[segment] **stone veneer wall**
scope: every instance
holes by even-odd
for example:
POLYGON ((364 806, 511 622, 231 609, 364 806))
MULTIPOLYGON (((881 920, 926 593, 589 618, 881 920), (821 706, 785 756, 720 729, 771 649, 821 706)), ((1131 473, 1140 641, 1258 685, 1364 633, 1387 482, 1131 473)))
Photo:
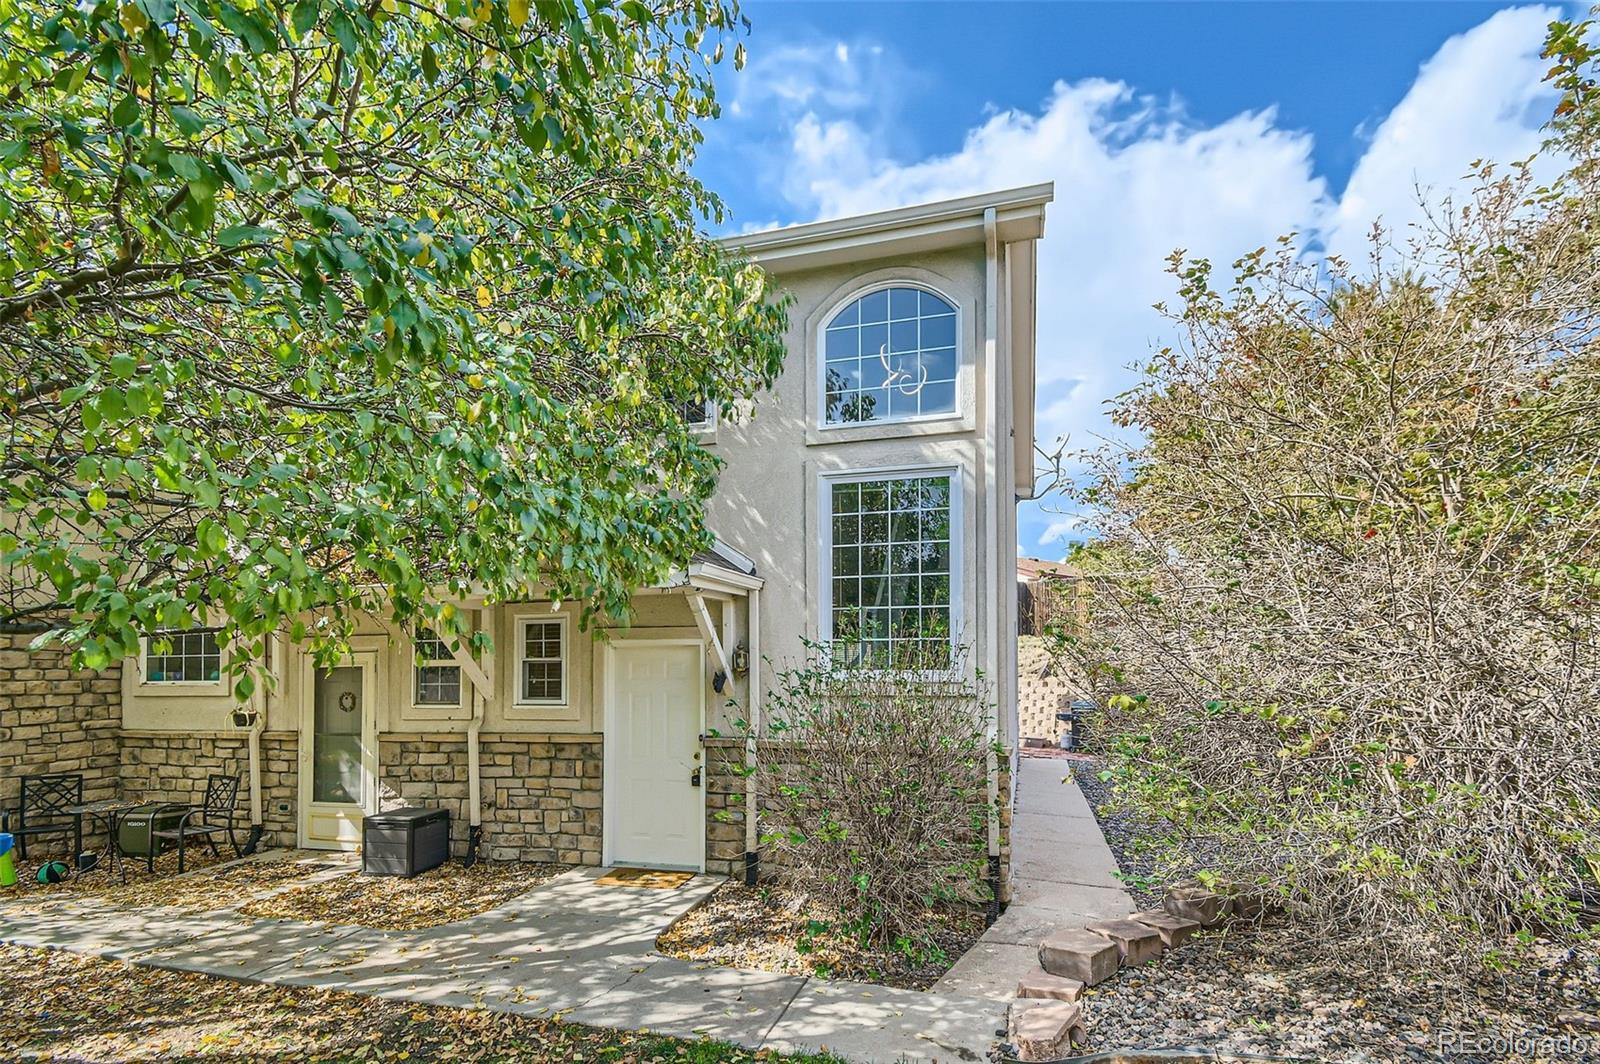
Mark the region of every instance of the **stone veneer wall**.
POLYGON ((450 813, 450 849, 453 856, 465 855, 469 829, 467 810, 468 791, 465 736, 459 733, 379 733, 378 794, 380 811, 412 806, 443 807, 450 813))
POLYGON ((596 866, 601 863, 603 745, 601 736, 500 734, 481 736, 480 761, 484 804, 485 852, 490 858, 549 861, 596 866))
POLYGON ((70 669, 67 654, 57 648, 29 651, 32 634, 0 634, 0 808, 15 809, 22 775, 49 772, 76 772, 84 775, 84 797, 87 802, 114 797, 118 783, 118 732, 121 723, 120 664, 99 672, 70 669))
MULTIPOLYGON (((505 733, 480 734, 480 765, 484 856, 490 859, 597 865, 601 862, 602 741, 600 736, 505 733)), ((450 809, 452 852, 464 855, 468 836, 466 738, 460 733, 399 733, 380 736, 380 799, 383 809, 404 805, 437 805, 450 809)))
POLYGON ((998 900, 1001 905, 1007 905, 1011 901, 1013 885, 1012 851, 1011 836, 1015 797, 1012 785, 1012 762, 1011 751, 1007 750, 999 754, 999 769, 998 792, 1002 804, 999 812, 1000 828, 1000 868, 997 892, 998 900))
MULTIPOLYGON (((242 731, 181 733, 148 731, 125 731, 121 733, 120 790, 125 797, 148 801, 202 803, 209 773, 237 774, 241 781, 239 796, 239 843, 244 843, 249 827, 249 770, 247 734, 242 731)), ((266 732, 261 739, 263 823, 263 846, 295 847, 297 837, 298 763, 296 755, 298 736, 292 732, 266 732)))
POLYGON ((745 832, 745 778, 742 772, 745 755, 743 740, 709 738, 705 739, 706 767, 705 777, 707 816, 706 869, 708 873, 742 878, 744 874, 745 832))

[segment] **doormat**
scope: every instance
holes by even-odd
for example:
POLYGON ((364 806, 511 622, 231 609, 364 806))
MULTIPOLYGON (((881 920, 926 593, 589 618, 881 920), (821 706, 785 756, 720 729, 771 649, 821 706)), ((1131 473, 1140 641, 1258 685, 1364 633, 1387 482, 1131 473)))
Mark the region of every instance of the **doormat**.
POLYGON ((637 887, 655 889, 677 889, 691 880, 695 873, 687 871, 671 871, 637 868, 616 868, 594 881, 597 885, 637 887))

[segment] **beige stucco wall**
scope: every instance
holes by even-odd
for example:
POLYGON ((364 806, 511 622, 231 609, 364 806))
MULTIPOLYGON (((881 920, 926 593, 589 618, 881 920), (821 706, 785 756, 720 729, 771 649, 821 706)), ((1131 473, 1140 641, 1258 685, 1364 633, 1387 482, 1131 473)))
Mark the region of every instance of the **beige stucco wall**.
MULTIPOLYGON (((1005 741, 1015 738, 1014 580, 1016 547, 1013 447, 1008 431, 991 432, 990 405, 1001 428, 1010 426, 1009 387, 995 388, 994 380, 1010 383, 1005 313, 995 312, 993 348, 986 345, 988 267, 982 245, 921 255, 911 260, 864 261, 781 276, 779 282, 792 296, 786 370, 749 415, 722 418, 705 442, 727 463, 708 517, 720 539, 755 560, 763 586, 759 651, 774 667, 759 665, 767 678, 804 655, 804 641, 819 637, 824 572, 819 521, 823 478, 830 473, 948 468, 958 471, 957 630, 994 685, 1005 741), (935 288, 959 308, 958 413, 950 419, 912 424, 869 424, 831 430, 818 428, 817 336, 835 310, 864 289, 898 280, 935 288)), ((484 731, 589 735, 603 731, 606 639, 699 636, 682 594, 641 594, 631 628, 603 633, 583 632, 570 605, 559 612, 569 619, 569 700, 563 707, 518 707, 515 697, 515 621, 520 615, 549 615, 549 603, 514 604, 480 611, 478 620, 493 632, 496 656, 489 666, 497 692, 485 710, 484 731)), ((465 732, 471 708, 415 707, 411 698, 411 649, 376 621, 364 627, 353 648, 378 655, 379 732, 465 732)), ((226 729, 234 701, 222 685, 185 687, 145 685, 138 664, 124 671, 124 725, 141 730, 226 729)), ((308 698, 309 666, 290 648, 278 690, 267 698, 269 730, 297 730, 308 698)), ((706 663, 708 729, 728 735, 747 712, 748 684, 736 679, 721 695, 710 690, 710 658, 706 663)), ((734 644, 747 641, 747 604, 737 601, 734 644)), ((996 290, 1007 291, 1003 253, 994 263, 996 290)), ((711 601, 712 621, 720 627, 720 605, 711 601)))
MULTIPOLYGON (((960 483, 957 628, 978 664, 995 680, 997 701, 1006 720, 1014 711, 1014 658, 1003 644, 1013 625, 1002 598, 1015 564, 1015 499, 1010 450, 989 456, 987 406, 994 371, 1010 374, 985 358, 986 266, 983 246, 920 255, 910 260, 872 260, 785 275, 778 280, 792 296, 787 366, 771 395, 763 397, 752 416, 722 420, 710 445, 727 463, 709 513, 711 526, 723 540, 752 558, 763 580, 760 647, 779 669, 803 655, 805 641, 819 638, 824 574, 819 518, 824 476, 859 471, 954 467, 960 483), (910 424, 868 424, 836 429, 819 429, 818 336, 835 311, 866 288, 901 280, 933 288, 956 304, 959 314, 960 360, 957 415, 950 419, 910 424), (997 493, 998 505, 985 506, 985 492, 997 493), (994 610, 1009 623, 995 625, 994 610)), ((1004 321, 997 322, 997 349, 1004 346, 1004 321)), ((1003 274, 1003 256, 995 267, 1003 274)))
MULTIPOLYGON (((586 631, 581 628, 579 608, 569 604, 554 610, 548 601, 506 604, 476 611, 474 623, 489 626, 497 653, 485 667, 495 685, 495 696, 485 705, 483 732, 589 735, 603 731, 604 648, 617 640, 700 636, 682 593, 641 594, 630 627, 586 631), (517 698, 517 625, 520 618, 563 617, 567 624, 567 701, 561 705, 519 705, 517 698)), ((379 734, 422 732, 465 733, 472 715, 466 678, 458 707, 417 706, 414 699, 412 650, 408 642, 377 620, 367 620, 351 640, 352 653, 376 657, 375 692, 379 734)), ((144 681, 141 662, 130 661, 122 676, 123 727, 139 731, 228 731, 235 702, 223 681, 209 684, 151 684, 144 681)), ((267 730, 298 731, 311 694, 312 666, 307 656, 290 646, 278 670, 279 686, 267 698, 267 730)), ((710 690, 711 665, 706 660, 708 726, 728 730, 734 717, 722 705, 731 698, 743 703, 743 685, 735 681, 720 697, 710 690)), ((745 639, 745 607, 737 606, 737 640, 745 639)), ((720 625, 719 605, 711 603, 713 619, 720 625)))

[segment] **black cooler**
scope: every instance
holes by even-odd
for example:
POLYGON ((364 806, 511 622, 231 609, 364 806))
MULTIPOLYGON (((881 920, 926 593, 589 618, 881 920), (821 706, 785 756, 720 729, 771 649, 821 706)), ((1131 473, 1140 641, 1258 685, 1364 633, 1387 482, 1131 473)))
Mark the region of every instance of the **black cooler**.
POLYGON ((363 821, 362 872, 369 874, 410 877, 443 864, 449 857, 449 811, 441 808, 412 807, 395 809, 367 816, 363 821))

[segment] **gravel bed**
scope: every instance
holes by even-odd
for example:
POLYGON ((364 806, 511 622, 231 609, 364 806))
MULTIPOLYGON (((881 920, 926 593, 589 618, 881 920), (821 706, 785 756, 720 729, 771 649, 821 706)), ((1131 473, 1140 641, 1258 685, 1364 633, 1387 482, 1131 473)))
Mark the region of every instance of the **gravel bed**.
MULTIPOLYGON (((1463 1064, 1548 1061, 1600 1061, 1600 945, 1571 950, 1541 943, 1522 967, 1500 975, 1467 975, 1443 957, 1385 965, 1381 958, 1341 951, 1336 944, 1311 941, 1281 917, 1264 924, 1209 931, 1150 965, 1126 971, 1086 993, 1086 1021, 1092 1050, 1192 1047, 1221 1052, 1267 1054, 1355 1064, 1446 1060, 1463 1064)), ((1171 833, 1169 825, 1115 810, 1110 785, 1098 780, 1099 761, 1084 757, 1070 761, 1073 774, 1094 812, 1136 901, 1141 907, 1160 907, 1159 884, 1184 875, 1186 862, 1196 862, 1205 849, 1187 841, 1179 847, 1177 863, 1155 857, 1149 840, 1171 833)))
POLYGON ((1099 779, 1102 764, 1096 758, 1078 757, 1067 762, 1078 785, 1096 816, 1130 893, 1140 909, 1161 907, 1164 883, 1184 878, 1203 849, 1191 840, 1173 846, 1158 857, 1157 852, 1174 833, 1169 823, 1117 809, 1112 785, 1099 779))
POLYGON ((1447 961, 1379 972, 1364 958, 1343 956, 1327 945, 1308 946, 1290 926, 1267 926, 1259 929, 1211 932, 1143 968, 1129 970, 1085 995, 1090 1047, 1097 1051, 1122 1048, 1195 1047, 1227 1052, 1273 1054, 1355 1064, 1441 1060, 1471 1064, 1511 1061, 1600 1061, 1600 951, 1545 949, 1534 963, 1502 977, 1467 978, 1454 972, 1447 961), (1525 1046, 1493 1046, 1493 1039, 1528 1039, 1525 1046))
POLYGON ((811 910, 800 896, 778 887, 750 887, 730 881, 661 935, 656 946, 664 953, 687 960, 784 973, 855 980, 906 989, 925 990, 938 980, 984 931, 984 913, 975 910, 952 908, 928 913, 938 953, 917 961, 892 948, 864 948, 848 937, 819 930, 826 914, 811 910))

